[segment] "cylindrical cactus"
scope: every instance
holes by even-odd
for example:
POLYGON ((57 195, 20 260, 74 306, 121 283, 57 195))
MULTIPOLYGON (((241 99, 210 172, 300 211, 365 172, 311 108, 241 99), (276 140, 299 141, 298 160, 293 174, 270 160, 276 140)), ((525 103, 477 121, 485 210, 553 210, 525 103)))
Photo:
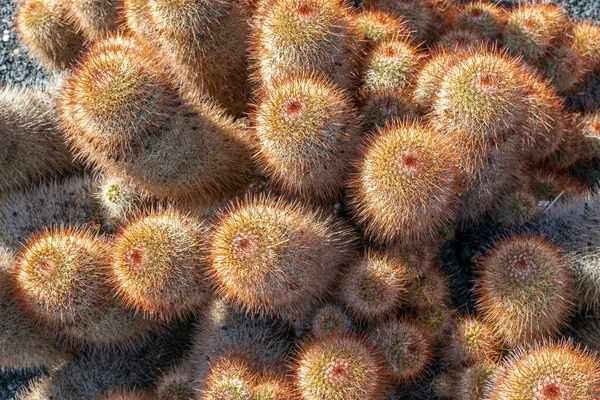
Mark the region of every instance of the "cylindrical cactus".
POLYGON ((478 296, 477 305, 485 322, 500 332, 508 344, 512 346, 535 339, 540 339, 553 334, 563 327, 573 312, 574 306, 574 282, 568 259, 562 255, 559 249, 542 237, 521 234, 509 237, 496 243, 489 254, 481 261, 476 290, 478 296))
POLYGON ((118 30, 123 22, 123 17, 120 12, 123 7, 123 0, 73 0, 65 4, 69 10, 71 17, 84 34, 90 40, 98 40, 106 36, 117 33, 118 30))
POLYGON ((190 201, 207 201, 224 196, 244 186, 252 173, 249 150, 243 141, 241 129, 212 105, 200 105, 195 109, 181 101, 174 86, 156 59, 156 55, 131 38, 116 36, 97 43, 65 83, 58 104, 59 114, 67 140, 86 163, 93 164, 99 169, 116 172, 125 176, 157 196, 190 201))
POLYGON ((357 166, 358 171, 351 179, 349 185, 350 203, 354 211, 355 218, 364 229, 367 236, 378 242, 387 243, 401 242, 409 244, 437 237, 440 229, 453 219, 459 180, 453 144, 447 136, 437 134, 427 126, 417 122, 407 123, 392 121, 374 134, 365 147, 357 166))
POLYGON ((125 304, 146 314, 167 321, 197 312, 210 299, 208 277, 207 241, 209 234, 207 225, 191 217, 181 214, 172 208, 162 212, 152 212, 147 215, 138 216, 122 228, 115 238, 112 247, 112 263, 113 283, 125 304))
POLYGON ((362 10, 354 16, 354 21, 358 34, 362 35, 362 39, 366 41, 369 48, 383 40, 391 38, 398 35, 409 35, 410 33, 406 27, 403 19, 393 14, 375 8, 362 10))
POLYGON ((339 197, 345 177, 350 171, 353 159, 360 141, 360 123, 347 95, 331 83, 314 75, 302 74, 273 84, 273 88, 267 91, 257 107, 254 131, 258 144, 258 148, 256 157, 269 176, 285 190, 308 199, 329 200, 339 197))
POLYGON ((303 306, 322 297, 337 275, 339 267, 344 264, 352 253, 349 245, 347 232, 331 219, 325 219, 305 207, 266 197, 249 199, 234 206, 222 215, 214 229, 210 247, 211 273, 217 285, 217 291, 232 301, 247 309, 265 312, 300 311, 303 306))
POLYGON ((73 157, 66 147, 57 125, 56 114, 52 104, 53 100, 49 94, 42 92, 40 88, 19 88, 8 86, 0 89, 0 193, 32 184, 51 175, 57 175, 74 169, 73 157))
POLYGON ((16 29, 26 48, 40 61, 46 66, 56 70, 61 70, 71 66, 79 57, 84 47, 84 37, 69 17, 65 6, 60 1, 50 0, 26 0, 21 3, 15 18, 16 29))
POLYGON ((301 347, 298 353, 294 370, 294 376, 300 397, 304 400, 332 400, 341 398, 351 400, 366 399, 379 400, 383 399, 383 385, 384 381, 379 356, 363 339, 345 335, 332 335, 312 340, 301 347))

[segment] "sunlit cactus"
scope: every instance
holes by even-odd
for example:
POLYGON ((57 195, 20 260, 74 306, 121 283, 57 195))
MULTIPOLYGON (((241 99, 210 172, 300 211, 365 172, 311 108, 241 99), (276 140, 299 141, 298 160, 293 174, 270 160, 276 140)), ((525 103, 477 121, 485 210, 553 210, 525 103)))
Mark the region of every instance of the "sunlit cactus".
POLYGON ((223 399, 234 400, 251 400, 252 391, 254 383, 254 374, 247 360, 243 354, 237 354, 234 352, 222 355, 215 360, 211 362, 210 371, 206 379, 205 386, 202 392, 202 399, 209 400, 219 400, 223 399))
POLYGON ((559 249, 542 237, 527 235, 514 235, 495 243, 490 253, 481 262, 476 291, 478 308, 482 313, 483 320, 502 335, 508 344, 512 346, 532 340, 545 338, 555 333, 566 324, 573 311, 574 282, 568 259, 562 255, 559 249))
POLYGON ((116 33, 123 21, 120 12, 123 7, 123 0, 74 0, 69 2, 66 6, 69 10, 71 18, 89 40, 98 40, 105 36, 116 33))
POLYGON ((68 16, 67 8, 59 1, 51 0, 26 0, 21 3, 15 18, 15 26, 21 40, 32 55, 45 65, 56 70, 61 70, 69 67, 76 62, 83 50, 84 38, 82 34, 68 16))
POLYGON ((451 333, 449 342, 446 345, 445 353, 448 360, 455 365, 463 363, 467 364, 480 363, 498 363, 503 353, 504 347, 503 340, 500 334, 493 328, 476 317, 472 316, 466 316, 459 319, 451 333))
POLYGON ((454 211, 459 175, 452 141, 446 136, 436 134, 432 129, 418 122, 408 123, 392 121, 370 138, 357 165, 358 172, 351 178, 349 185, 350 202, 355 214, 355 218, 364 229, 367 236, 378 242, 385 243, 401 242, 407 244, 434 238, 443 227, 454 218, 454 211))
POLYGON ((338 274, 338 268, 345 263, 352 254, 347 233, 333 220, 323 218, 308 208, 267 197, 249 198, 223 213, 213 232, 209 253, 211 261, 212 276, 217 285, 217 291, 235 303, 250 310, 266 312, 276 312, 288 309, 300 311, 305 304, 310 303, 323 296, 338 274))
POLYGON ((358 55, 357 36, 353 23, 354 11, 345 0, 263 0, 258 3, 258 10, 254 20, 252 46, 252 56, 255 72, 255 80, 268 88, 273 83, 302 71, 317 71, 332 79, 334 83, 344 88, 351 88, 355 86, 353 74, 357 66, 358 55))
POLYGON ((504 361, 502 366, 496 370, 487 386, 486 397, 493 400, 548 399, 567 399, 580 400, 596 398, 600 393, 600 362, 596 354, 573 344, 569 342, 560 341, 555 343, 551 342, 538 343, 516 350, 504 361))
POLYGON ((351 163, 356 154, 356 149, 360 143, 360 124, 350 100, 346 94, 331 83, 315 75, 301 74, 273 84, 273 88, 267 91, 259 103, 254 119, 255 123, 254 132, 258 143, 257 160, 265 169, 268 175, 285 190, 307 199, 330 200, 339 197, 346 176, 351 170, 351 163))
POLYGON ((362 36, 367 43, 368 48, 382 41, 399 35, 410 34, 402 18, 390 13, 375 8, 361 10, 354 18, 358 34, 362 36))
POLYGON ((471 31, 481 35, 490 40, 494 40, 499 39, 503 32, 505 21, 505 11, 499 6, 492 3, 480 1, 474 1, 458 6, 454 18, 454 27, 460 30, 471 31))
POLYGON ((170 320, 196 312, 210 299, 208 276, 207 242, 209 235, 209 230, 205 223, 171 209, 161 212, 154 212, 139 216, 123 227, 116 235, 112 249, 112 259, 113 283, 125 304, 146 314, 164 320, 170 320))
POLYGON ((156 55, 131 38, 116 36, 100 42, 90 51, 64 85, 58 105, 60 119, 67 141, 85 162, 99 169, 121 173, 143 188, 158 196, 190 201, 211 201, 239 189, 246 184, 251 174, 250 154, 239 127, 215 107, 207 104, 194 108, 180 99, 170 79, 156 59, 156 55))
POLYGON ((375 400, 383 400, 383 390, 384 378, 379 355, 362 339, 345 335, 332 335, 314 339, 301 346, 296 357, 296 363, 294 369, 294 377, 301 400, 318 400, 341 399, 355 400, 367 398, 375 400))

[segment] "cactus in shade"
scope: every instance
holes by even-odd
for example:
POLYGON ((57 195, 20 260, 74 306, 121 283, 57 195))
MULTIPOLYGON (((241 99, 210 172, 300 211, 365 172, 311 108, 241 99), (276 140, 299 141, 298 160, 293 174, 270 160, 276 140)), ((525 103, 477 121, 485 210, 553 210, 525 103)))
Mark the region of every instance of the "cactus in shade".
POLYGON ((417 74, 412 92, 412 99, 423 112, 430 111, 439 92, 440 86, 447 71, 459 62, 460 58, 457 54, 444 50, 438 50, 431 54, 430 58, 423 65, 417 74))
POLYGON ((564 10, 557 6, 552 4, 520 4, 517 8, 513 10, 508 14, 505 31, 503 37, 504 46, 514 55, 522 55, 529 63, 539 64, 540 60, 545 56, 552 47, 555 47, 570 26, 570 22, 564 10))
POLYGON ((475 31, 467 30, 453 29, 441 35, 439 39, 435 43, 435 49, 443 51, 465 51, 474 48, 484 48, 489 46, 489 40, 481 34, 475 31))
POLYGON ((64 180, 46 183, 35 186, 21 192, 12 192, 0 199, 0 246, 18 250, 29 234, 43 229, 48 226, 56 226, 61 224, 85 224, 94 230, 99 227, 98 221, 101 220, 101 213, 93 195, 97 182, 88 176, 75 176, 64 180))
POLYGON ((414 309, 415 317, 414 321, 421 326, 425 327, 428 331, 433 340, 437 343, 444 343, 456 325, 455 320, 455 310, 442 303, 414 309))
POLYGON ((16 301, 15 291, 11 283, 11 276, 16 266, 16 261, 14 255, 0 247, 0 305, 0 317, 2 324, 0 331, 0 368, 25 369, 43 367, 51 368, 63 363, 71 357, 69 353, 57 345, 48 334, 36 327, 16 301))
POLYGON ((515 191, 506 194, 503 198, 495 212, 495 218, 500 224, 506 227, 517 227, 529 222, 533 221, 541 217, 544 210, 540 204, 540 200, 528 187, 523 187, 515 191))
POLYGON ((410 34, 404 23, 403 19, 391 13, 376 9, 365 9, 356 14, 354 21, 358 35, 362 35, 363 40, 367 42, 367 48, 375 45, 383 40, 389 39, 396 36, 410 34))
POLYGON ((492 41, 500 38, 503 32, 505 23, 505 11, 499 6, 492 3, 481 1, 473 1, 456 7, 453 26, 457 29, 461 30, 470 31, 481 35, 485 38, 492 41))
POLYGON ((248 361, 244 355, 233 352, 222 355, 215 360, 210 362, 210 370, 206 379, 201 398, 207 400, 219 400, 223 399, 238 400, 251 400, 254 377, 254 375, 248 361))
POLYGON ((393 121, 382 128, 378 129, 362 151, 362 155, 357 164, 357 173, 350 179, 348 192, 355 217, 369 238, 381 243, 392 243, 399 242, 407 244, 416 243, 436 237, 442 228, 453 219, 459 179, 452 141, 446 136, 437 134, 430 128, 418 122, 408 123, 393 121))
POLYGON ((206 309, 206 313, 196 326, 196 331, 193 338, 193 348, 189 359, 192 366, 191 374, 194 379, 194 387, 201 385, 208 373, 208 366, 206 360, 212 360, 234 349, 247 355, 251 364, 262 370, 276 371, 281 369, 292 345, 289 329, 280 322, 268 317, 261 317, 255 314, 246 313, 227 304, 221 299, 215 298, 206 309))
POLYGON ((408 282, 401 260, 395 259, 388 254, 368 249, 366 253, 350 264, 339 284, 339 295, 342 301, 352 314, 361 320, 369 322, 384 320, 388 316, 396 311, 401 302, 403 293, 408 282))
POLYGON ((301 74, 273 84, 273 89, 267 91, 259 103, 254 119, 255 123, 254 131, 258 144, 256 158, 271 178, 284 190, 308 199, 329 200, 339 197, 345 176, 350 172, 353 159, 356 153, 355 149, 360 143, 360 123, 347 95, 331 83, 315 75, 301 74))
POLYGON ((21 88, 6 86, 0 90, 0 193, 29 185, 49 176, 60 174, 74 169, 73 158, 64 143, 56 122, 56 113, 52 105, 52 98, 50 94, 36 87, 30 88, 21 88))
MULTIPOLYGON (((249 33, 247 20, 249 16, 249 1, 208 1, 186 0, 182 1, 160 0, 148 0, 145 14, 149 28, 167 62, 166 66, 171 69, 177 78, 182 91, 194 100, 202 100, 207 94, 233 113, 237 114, 244 110, 248 101, 249 89, 246 77, 246 44, 249 33)), ((147 29, 144 24, 128 26, 133 30, 140 27, 143 32, 136 32, 143 35, 147 29)), ((144 20, 140 15, 138 21, 144 20)))
POLYGON ((419 63, 419 57, 417 52, 417 48, 411 45, 410 40, 405 36, 395 36, 388 39, 382 40, 375 45, 365 61, 365 66, 362 72, 363 81, 360 90, 363 96, 368 94, 381 92, 386 90, 393 91, 404 91, 413 80, 419 63))
POLYGON ((353 329, 353 323, 351 319, 341 307, 331 304, 327 304, 317 310, 313 317, 311 326, 313 337, 323 337, 332 334, 345 334, 350 333, 353 329))
POLYGON ((264 376, 264 375, 257 377, 253 387, 251 400, 292 400, 296 398, 291 385, 284 377, 272 374, 264 376))
POLYGON ((445 349, 445 358, 454 365, 458 365, 462 363, 469 365, 477 363, 497 363, 501 359, 505 346, 502 337, 497 331, 477 317, 473 316, 464 316, 458 320, 451 334, 445 349))
POLYGON ((581 158, 585 159, 600 158, 600 109, 593 112, 586 113, 578 117, 577 128, 585 140, 584 154, 581 158))
POLYGON ((597 398, 600 394, 600 362, 597 355, 570 342, 560 341, 536 343, 530 346, 519 348, 512 352, 499 369, 495 371, 486 387, 486 397, 493 400, 542 399, 564 399, 581 400, 597 398))
POLYGON ((15 19, 15 26, 20 39, 32 55, 46 66, 55 70, 60 70, 70 67, 79 57, 84 47, 84 37, 69 17, 67 8, 59 0, 25 0, 19 6, 15 19))
POLYGON ((365 132, 373 131, 377 127, 382 128, 389 122, 395 119, 407 121, 412 121, 416 119, 418 114, 412 103, 410 96, 407 92, 401 92, 386 90, 375 93, 371 93, 362 100, 360 107, 360 112, 363 122, 365 132))
POLYGON ((152 400, 153 396, 148 391, 134 390, 117 389, 111 391, 108 393, 98 397, 94 398, 94 400, 152 400))
POLYGON ((416 310, 424 310, 434 309, 438 307, 445 307, 449 305, 450 299, 450 284, 449 279, 446 274, 437 268, 432 268, 420 276, 411 280, 407 286, 406 301, 407 305, 416 310))
POLYGON ((153 33, 153 28, 149 20, 150 16, 148 12, 148 4, 147 0, 123 0, 123 10, 122 12, 124 20, 124 25, 140 40, 146 40, 149 45, 155 45, 154 39, 152 35, 153 33))
POLYGON ((211 264, 211 274, 217 286, 217 291, 231 301, 250 310, 264 312, 280 312, 284 310, 301 310, 304 305, 313 302, 323 296, 338 274, 339 267, 345 263, 352 254, 349 233, 331 218, 325 218, 306 207, 277 199, 262 196, 248 199, 235 205, 222 214, 213 231, 209 253, 211 264))
POLYGON ((123 7, 123 0, 74 0, 67 3, 66 7, 68 7, 71 18, 84 34, 88 40, 97 40, 109 35, 117 33, 118 30, 123 22, 121 13, 120 12, 123 7))
POLYGON ((382 10, 401 17, 405 22, 406 26, 411 33, 416 43, 434 40, 445 25, 441 18, 444 12, 444 8, 441 2, 434 0, 366 0, 361 3, 364 8, 373 8, 382 10))
POLYGON ((158 63, 155 55, 131 38, 116 36, 99 42, 88 53, 64 85, 58 104, 59 114, 65 137, 71 146, 85 162, 103 170, 116 171, 152 194, 187 201, 210 201, 224 196, 246 185, 252 172, 249 150, 243 140, 241 130, 217 108, 207 104, 194 108, 181 101, 172 82, 158 63))
POLYGON ((191 365, 191 360, 187 359, 181 363, 171 368, 164 373, 159 380, 156 386, 156 400, 193 400, 194 398, 195 388, 191 365))
POLYGON ((424 375, 433 362, 434 352, 434 343, 427 329, 413 322, 406 320, 391 320, 376 327, 371 334, 371 338, 378 351, 382 354, 385 361, 385 372, 389 379, 398 384, 404 384, 415 380, 424 375))
POLYGON ((574 277, 569 267, 569 261, 553 244, 539 236, 521 234, 508 237, 494 244, 489 254, 481 260, 479 275, 476 282, 477 306, 482 314, 483 321, 502 335, 508 345, 513 346, 529 341, 546 337, 557 332, 566 324, 574 309, 574 277))
POLYGON ((161 212, 152 212, 147 215, 140 215, 123 227, 114 239, 112 247, 112 262, 113 284, 125 303, 129 306, 151 316, 167 321, 197 312, 210 298, 208 278, 207 239, 209 235, 208 225, 192 217, 184 215, 171 208, 161 212))
POLYGON ((485 389, 491 380, 491 376, 498 367, 497 365, 485 362, 480 362, 460 369, 452 373, 453 385, 452 398, 458 400, 480 400, 485 398, 485 389))
POLYGON ((333 82, 341 87, 349 89, 355 86, 353 77, 358 57, 357 37, 353 21, 354 13, 349 4, 343 0, 263 0, 259 2, 253 24, 254 31, 252 39, 251 49, 255 80, 265 88, 282 79, 306 70, 317 71, 330 78, 333 82))
POLYGON ((383 390, 384 378, 379 354, 363 339, 351 335, 333 335, 315 339, 303 344, 298 351, 294 368, 294 377, 300 398, 304 400, 355 399, 364 399, 383 400, 383 390))

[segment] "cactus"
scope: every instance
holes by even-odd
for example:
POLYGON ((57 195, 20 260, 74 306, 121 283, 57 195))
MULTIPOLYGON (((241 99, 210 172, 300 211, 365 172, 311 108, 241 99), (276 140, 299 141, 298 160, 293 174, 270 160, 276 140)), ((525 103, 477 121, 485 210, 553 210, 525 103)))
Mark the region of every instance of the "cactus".
POLYGON ((338 197, 342 188, 344 177, 350 172, 350 165, 360 141, 360 124, 355 116, 355 112, 347 95, 330 83, 313 75, 301 74, 272 85, 273 89, 268 91, 257 107, 254 133, 258 142, 257 159, 271 178, 285 190, 307 199, 328 200, 338 197))
POLYGON ((264 312, 276 312, 284 310, 301 310, 304 305, 312 302, 323 296, 336 277, 338 269, 351 255, 347 232, 340 229, 339 225, 330 218, 325 219, 306 207, 289 203, 283 200, 261 196, 256 198, 250 198, 231 207, 229 211, 222 214, 216 225, 211 239, 210 254, 212 275, 217 285, 217 291, 231 301, 250 310, 264 312))
POLYGON ((198 111, 180 100, 172 83, 158 63, 154 54, 149 50, 144 50, 134 39, 116 36, 97 43, 65 83, 58 104, 59 115, 66 139, 85 162, 103 170, 116 171, 156 196, 183 200, 206 201, 213 200, 241 188, 249 179, 252 166, 249 159, 249 150, 242 141, 239 128, 217 108, 209 105, 198 106, 198 111))
POLYGON ((358 58, 355 27, 353 22, 354 12, 344 0, 264 0, 259 2, 257 12, 253 22, 254 30, 252 41, 252 60, 254 64, 256 82, 267 88, 274 83, 302 71, 317 71, 330 78, 336 84, 343 88, 352 89, 355 85, 353 76, 358 58))
POLYGON ((264 375, 257 378, 252 390, 252 400, 292 400, 296 398, 291 385, 283 377, 277 376, 264 376, 264 375))
POLYGON ((483 316, 483 321, 502 334, 508 345, 514 346, 535 339, 540 339, 558 332, 567 322, 573 311, 574 281, 568 259, 553 245, 542 237, 522 234, 512 236, 495 243, 489 254, 481 261, 476 290, 478 296, 477 305, 483 316))
POLYGON ((156 396, 157 400, 194 400, 194 382, 191 365, 191 360, 187 359, 181 363, 171 368, 162 375, 156 386, 156 396))
MULTIPOLYGON (((142 37, 149 28, 167 62, 166 66, 172 69, 184 94, 196 100, 202 100, 207 94, 233 113, 238 114, 246 108, 249 92, 246 76, 246 43, 249 33, 246 20, 249 16, 248 7, 249 2, 241 1, 207 1, 187 0, 181 1, 159 0, 148 0, 145 13, 147 22, 128 27, 142 37)), ((138 21, 144 20, 139 16, 138 21)))
POLYGON ((435 43, 435 48, 439 51, 467 51, 476 48, 484 48, 490 45, 488 40, 481 34, 476 31, 467 30, 453 29, 443 34, 435 43))
POLYGON ((358 319, 369 322, 384 320, 388 316, 396 311, 402 299, 402 295, 408 282, 401 260, 395 259, 388 254, 368 249, 365 254, 352 263, 339 283, 339 290, 341 299, 346 306, 358 319))
POLYGON ((552 47, 555 47, 570 26, 570 22, 562 9, 556 5, 550 4, 520 4, 519 7, 513 10, 509 13, 503 39, 505 47, 514 55, 521 55, 529 62, 533 64, 538 64, 541 58, 545 56, 552 47))
POLYGON ((232 400, 251 400, 253 384, 253 374, 247 360, 242 354, 231 353, 222 355, 216 360, 210 363, 210 370, 205 383, 205 388, 202 392, 202 399, 211 400, 229 399, 232 400))
POLYGON ((460 56, 449 51, 443 50, 439 50, 432 53, 428 60, 421 68, 417 75, 412 93, 412 99, 420 109, 424 112, 430 111, 434 103, 439 92, 440 86, 447 71, 458 63, 461 58, 460 56))
POLYGON ((456 29, 470 31, 481 35, 485 38, 491 41, 499 39, 503 33, 505 22, 505 12, 500 6, 486 2, 480 1, 475 1, 460 5, 456 10, 454 18, 454 26, 456 29))
POLYGON ((407 123, 393 121, 373 135, 363 150, 363 155, 357 166, 358 171, 351 179, 349 186, 350 203, 354 211, 355 218, 364 229, 367 236, 373 240, 382 243, 393 243, 398 242, 409 244, 437 237, 438 231, 454 218, 454 207, 459 181, 452 141, 443 135, 438 135, 428 127, 417 122, 407 123))
POLYGON ((353 329, 353 323, 349 316, 344 311, 341 307, 331 304, 327 304, 317 310, 313 318, 311 326, 313 336, 318 338, 333 334, 349 334, 353 329))
POLYGON ((75 23, 84 34, 88 40, 92 41, 101 39, 117 32, 123 22, 120 11, 123 7, 123 0, 74 0, 69 2, 67 6, 70 14, 75 23))
POLYGON ((567 341, 536 343, 526 348, 520 348, 514 351, 503 363, 502 367, 495 371, 486 389, 486 398, 493 399, 513 400, 529 398, 552 399, 566 398, 575 400, 591 399, 597 397, 600 392, 600 361, 594 353, 568 342, 567 341))
POLYGON ((197 312, 210 298, 207 273, 207 249, 208 227, 202 222, 171 209, 160 212, 152 212, 147 215, 139 215, 129 223, 116 235, 112 249, 112 259, 113 283, 125 304, 150 316, 167 321, 197 312))
POLYGON ((16 301, 15 291, 11 283, 11 276, 16 266, 16 261, 13 254, 4 249, 0 248, 0 302, 2 306, 0 310, 0 317, 3 322, 0 331, 0 367, 4 368, 25 369, 43 367, 53 367, 59 365, 68 360, 71 356, 68 352, 58 346, 51 337, 34 325, 16 301))
POLYGON ((494 364, 480 362, 461 369, 457 371, 453 374, 454 387, 453 394, 455 399, 476 400, 480 400, 485 398, 485 389, 491 380, 491 376, 498 367, 494 364))
POLYGON ((55 70, 60 70, 70 67, 79 57, 84 48, 84 38, 69 17, 67 8, 62 5, 60 1, 50 0, 26 0, 21 3, 15 18, 15 26, 20 39, 32 55, 44 65, 55 70))
POLYGON ((465 316, 458 320, 447 344, 445 351, 446 359, 454 365, 458 365, 462 363, 469 365, 479 363, 495 363, 499 362, 502 356, 504 348, 503 340, 499 333, 478 318, 473 316, 465 316))
POLYGON ((389 39, 396 36, 410 34, 404 23, 403 19, 391 13, 376 9, 361 10, 355 17, 354 22, 359 35, 362 35, 362 39, 367 42, 367 48, 375 45, 383 40, 389 39))
POLYGON ((108 393, 94 399, 95 400, 149 400, 153 399, 152 395, 148 392, 137 390, 127 390, 119 389, 117 390, 113 390, 108 393))
POLYGON ((411 321, 405 320, 392 320, 376 327, 372 334, 372 340, 375 345, 382 354, 385 361, 385 370, 390 379, 396 383, 405 383, 413 381, 423 375, 431 365, 433 361, 434 351, 434 344, 432 339, 427 330, 411 321))
POLYGON ((424 311, 440 307, 445 307, 449 305, 450 299, 450 289, 449 280, 445 273, 436 268, 431 268, 420 276, 412 279, 407 287, 406 304, 414 309, 424 311))
POLYGON ((586 113, 578 117, 577 129, 582 135, 585 141, 585 155, 581 158, 585 159, 600 158, 600 110, 596 110, 595 112, 586 113))
POLYGON ((4 193, 13 189, 21 188, 53 175, 59 175, 74 169, 72 161, 73 157, 66 148, 56 122, 56 114, 53 108, 51 96, 46 92, 42 92, 40 88, 20 88, 8 86, 0 89, 0 193, 4 193))
POLYGON ((339 335, 332 335, 310 341, 303 345, 298 352, 294 372, 296 383, 300 397, 305 400, 354 399, 360 399, 367 398, 375 400, 383 400, 383 377, 379 359, 377 353, 363 340, 353 336, 339 335))
POLYGON ((417 111, 413 105, 409 94, 405 92, 400 92, 387 90, 383 90, 379 92, 368 94, 362 101, 360 108, 361 115, 364 122, 364 129, 367 133, 378 128, 382 128, 388 123, 395 119, 407 121, 414 121, 417 117, 417 111))

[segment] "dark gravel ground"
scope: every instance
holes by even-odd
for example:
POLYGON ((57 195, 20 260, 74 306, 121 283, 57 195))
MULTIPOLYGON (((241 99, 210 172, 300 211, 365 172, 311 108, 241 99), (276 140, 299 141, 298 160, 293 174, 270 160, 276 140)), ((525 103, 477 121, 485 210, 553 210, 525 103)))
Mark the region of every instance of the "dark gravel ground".
MULTIPOLYGON (((4 84, 20 84, 29 85, 44 82, 51 74, 28 57, 27 53, 19 44, 13 28, 13 15, 15 0, 0 0, 0 87, 4 84)), ((450 254, 453 261, 446 263, 454 266, 454 273, 459 287, 468 286, 467 278, 464 274, 468 260, 480 249, 482 236, 489 239, 489 227, 482 228, 458 234, 456 240, 448 244, 446 255, 450 254)), ((0 400, 13 399, 19 389, 40 375, 42 371, 23 371, 5 370, 0 373, 0 400)), ((585 86, 582 91, 567 99, 567 106, 575 111, 590 110, 600 108, 600 74, 596 74, 585 86)), ((600 23, 600 0, 549 0, 562 6, 575 18, 580 19, 591 19, 600 23)), ((594 178, 600 177, 600 166, 590 168, 594 171, 594 178)), ((504 5, 517 4, 517 0, 504 0, 504 5)), ((458 292, 458 299, 464 296, 458 292)))

